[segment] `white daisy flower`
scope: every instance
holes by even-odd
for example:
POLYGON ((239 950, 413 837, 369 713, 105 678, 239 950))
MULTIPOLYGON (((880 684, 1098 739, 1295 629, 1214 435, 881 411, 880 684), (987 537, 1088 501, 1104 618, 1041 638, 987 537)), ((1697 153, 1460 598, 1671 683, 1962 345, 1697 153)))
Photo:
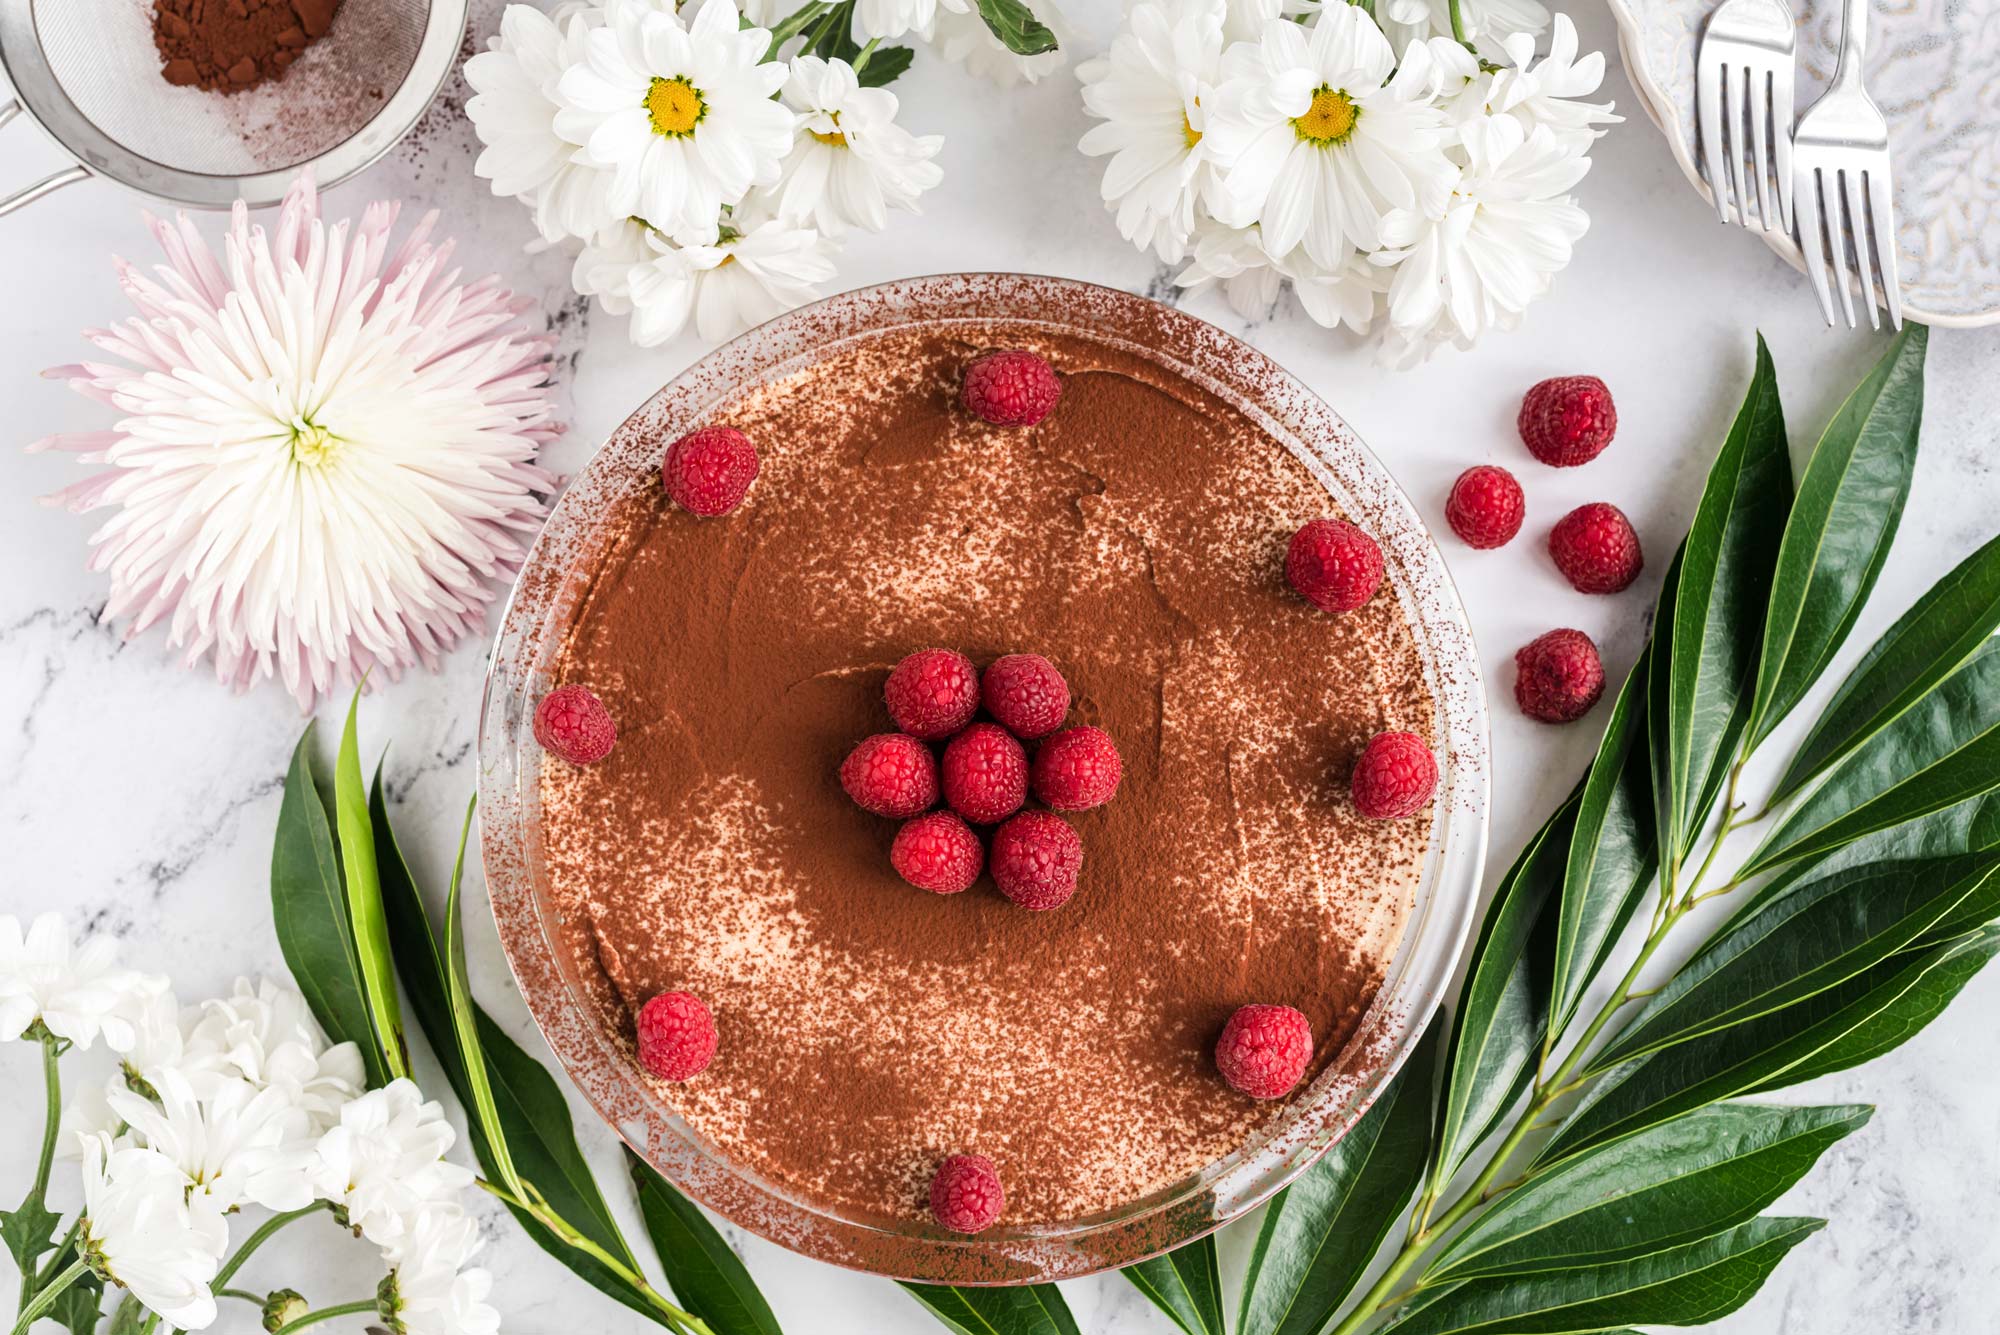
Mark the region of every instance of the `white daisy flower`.
POLYGON ((1224 0, 1225 14, 1223 32, 1225 43, 1230 44, 1241 41, 1255 41, 1262 35, 1265 25, 1281 16, 1284 0, 1224 0))
POLYGON ((1064 64, 1063 46, 1073 39, 1073 31, 1052 4, 1037 4, 1034 15, 1056 37, 1057 45, 1045 52, 1023 56, 1012 51, 991 32, 972 0, 939 0, 928 37, 945 61, 962 64, 969 73, 1004 89, 1024 82, 1035 83, 1064 64))
POLYGON ((1309 317, 1327 329, 1345 327, 1361 335, 1369 331, 1381 307, 1381 295, 1390 286, 1386 272, 1360 251, 1351 251, 1339 266, 1321 266, 1299 249, 1288 255, 1279 268, 1291 280, 1295 294, 1309 317))
POLYGON ((782 168, 782 183, 775 192, 780 214, 811 224, 823 235, 838 236, 850 226, 882 231, 891 207, 916 212, 919 195, 940 183, 943 170, 931 160, 943 146, 942 136, 916 137, 894 123, 900 103, 887 89, 862 87, 850 63, 802 55, 794 59, 784 90, 785 102, 800 114, 797 138, 782 168))
POLYGON ((380 1248, 403 1246, 422 1206, 450 1200, 472 1183, 472 1172, 442 1159, 455 1137, 439 1103, 425 1101, 417 1086, 405 1077, 348 1102, 341 1110, 339 1123, 319 1139, 313 1177, 316 1194, 344 1207, 349 1223, 380 1248))
POLYGON ((854 29, 865 39, 890 39, 913 33, 928 37, 932 31, 939 0, 858 0, 853 13, 854 29))
POLYGON ((1240 229, 1205 220, 1198 228, 1192 243, 1190 261, 1173 280, 1180 287, 1196 292, 1212 284, 1220 285, 1231 309, 1246 320, 1267 319, 1280 295, 1283 277, 1263 245, 1260 229, 1254 225, 1240 229))
POLYGON ((484 1301, 491 1289, 491 1275, 484 1269, 464 1265, 481 1247, 475 1222, 454 1207, 429 1206, 418 1212, 406 1241, 394 1254, 395 1267, 379 1292, 380 1314, 397 1335, 492 1335, 499 1327, 499 1313, 484 1301))
POLYGON ((331 1046, 301 994, 268 980, 237 979, 229 996, 208 1001, 192 1014, 179 1067, 199 1093, 215 1079, 242 1080, 257 1089, 275 1089, 306 1115, 315 1136, 338 1122, 340 1109, 366 1087, 365 1066, 358 1046, 353 1041, 331 1046))
POLYGON ((1509 38, 1504 44, 1505 58, 1512 66, 1495 72, 1488 104, 1493 112, 1504 112, 1522 120, 1526 130, 1545 125, 1580 154, 1605 132, 1601 127, 1621 121, 1610 103, 1589 103, 1578 100, 1599 90, 1605 70, 1604 54, 1595 51, 1578 60, 1579 43, 1575 28, 1566 14, 1556 16, 1547 57, 1534 62, 1534 41, 1526 36, 1509 38))
POLYGON ((770 34, 762 28, 741 28, 733 0, 705 0, 690 24, 641 0, 608 0, 605 25, 586 34, 582 60, 565 71, 558 80, 555 133, 583 146, 588 161, 614 171, 608 203, 612 217, 639 216, 667 233, 695 242, 713 241, 721 208, 738 203, 753 186, 773 184, 792 141, 794 114, 771 98, 787 77, 783 64, 763 61, 770 34))
POLYGON ((203 1329, 216 1319, 216 1306, 209 1288, 227 1244, 227 1224, 204 1198, 188 1199, 185 1176, 172 1160, 155 1150, 133 1146, 114 1148, 108 1137, 92 1137, 84 1147, 82 1178, 84 1201, 79 1240, 80 1254, 172 1325, 185 1330, 203 1329))
POLYGON ((1267 25, 1260 40, 1228 49, 1207 134, 1225 171, 1230 207, 1221 220, 1236 224, 1260 222, 1266 249, 1281 256, 1302 242, 1309 256, 1324 266, 1338 266, 1350 248, 1375 249, 1382 215, 1392 208, 1437 213, 1448 195, 1455 169, 1443 151, 1448 135, 1441 113, 1426 102, 1420 80, 1413 76, 1390 80, 1396 63, 1388 42, 1363 9, 1336 4, 1323 10, 1310 30, 1282 18, 1267 25))
POLYGON ((836 270, 824 239, 813 229, 781 217, 758 219, 752 214, 726 224, 714 245, 680 245, 641 224, 628 224, 582 250, 573 266, 573 284, 580 293, 595 296, 609 314, 631 316, 631 337, 638 346, 654 346, 675 336, 692 317, 700 337, 711 342, 727 338, 819 296, 815 285, 832 279, 836 270))
POLYGON ((137 1021, 149 998, 167 992, 167 979, 117 967, 115 940, 94 935, 73 952, 60 914, 48 913, 37 916, 24 934, 18 917, 0 914, 0 1042, 24 1037, 38 1021, 53 1035, 87 1049, 101 1036, 114 1052, 128 1052, 138 1040, 137 1021))
POLYGON ((646 224, 633 220, 615 226, 581 249, 572 265, 571 286, 581 295, 594 298, 607 314, 630 317, 629 338, 638 347, 655 347, 678 334, 692 314, 699 270, 691 258, 694 252, 713 248, 682 247, 646 224))
POLYGON ((564 70, 582 61, 588 34, 601 12, 590 6, 559 23, 528 4, 511 4, 503 11, 499 32, 488 51, 472 56, 463 71, 473 91, 465 109, 484 147, 474 165, 475 174, 489 180, 494 195, 516 197, 530 205, 543 240, 553 243, 568 237, 588 238, 614 219, 608 202, 614 171, 587 161, 576 143, 556 133, 557 87, 564 70))
POLYGON ((1107 122, 1088 131, 1078 145, 1087 156, 1110 155, 1100 190, 1105 203, 1114 208, 1120 233, 1138 247, 1151 249, 1165 262, 1179 261, 1195 228, 1198 202, 1212 213, 1222 206, 1221 177, 1205 134, 1224 46, 1224 0, 1142 0, 1128 12, 1127 23, 1104 56, 1079 65, 1085 111, 1107 122))
MULTIPOLYGON (((1539 35, 1550 23, 1550 11, 1538 0, 1457 0, 1463 36, 1483 49, 1496 49, 1500 41, 1516 34, 1539 35)), ((1455 40, 1450 19, 1451 0, 1382 0, 1377 9, 1381 28, 1399 52, 1411 42, 1434 36, 1455 40)))
POLYGON ((166 1157, 183 1173, 190 1201, 205 1201, 218 1215, 252 1202, 276 1210, 298 1209, 315 1199, 311 1175, 316 1166, 309 1120, 280 1089, 262 1089, 238 1079, 213 1080, 209 1094, 198 1097, 187 1077, 174 1068, 161 1068, 147 1077, 152 1099, 127 1087, 107 1090, 108 1107, 146 1147, 166 1157))

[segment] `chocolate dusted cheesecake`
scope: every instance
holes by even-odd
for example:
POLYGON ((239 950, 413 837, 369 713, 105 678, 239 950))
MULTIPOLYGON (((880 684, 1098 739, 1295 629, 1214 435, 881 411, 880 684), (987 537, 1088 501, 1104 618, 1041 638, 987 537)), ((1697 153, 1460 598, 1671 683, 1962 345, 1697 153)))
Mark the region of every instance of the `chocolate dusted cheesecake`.
POLYGON ((602 1023, 631 1043, 640 1009, 661 993, 692 994, 714 1019, 714 1057, 691 1080, 655 1082, 656 1094, 719 1153, 792 1192, 850 1216, 921 1220, 939 1163, 962 1153, 990 1158, 1006 1188, 1002 1227, 1055 1224, 1117 1210, 1230 1154, 1283 1114, 1284 1101, 1247 1098, 1217 1071, 1216 1040, 1240 1006, 1288 1006, 1310 1025, 1309 1078, 1342 1051, 1370 1003, 1401 932, 1428 845, 1430 814, 1374 821, 1356 809, 1349 776, 1369 739, 1393 730, 1433 735, 1433 705, 1404 610, 1386 586, 1354 610, 1329 615, 1286 584, 1287 545, 1302 525, 1335 510, 1305 463, 1221 398, 1131 350, 1034 326, 997 323, 893 333, 840 349, 716 408, 707 419, 754 442, 758 471, 740 507, 699 519, 654 487, 634 490, 601 523, 614 535, 587 577, 554 667, 555 682, 589 687, 617 722, 616 745, 595 765, 544 764, 540 810, 550 896, 602 1023), (892 730, 882 688, 900 660, 936 645, 964 652, 980 669, 1011 653, 1045 656, 1073 694, 1067 721, 1109 733, 1123 763, 1115 801, 1066 815, 1084 849, 1074 895, 1045 913, 1024 910, 983 877, 961 894, 931 894, 904 882, 889 859, 899 823, 860 810, 841 787, 841 762, 862 738, 892 730), (1062 388, 1055 410, 1034 426, 988 426, 960 402, 966 365, 991 348, 1026 349, 1053 366, 1062 388))

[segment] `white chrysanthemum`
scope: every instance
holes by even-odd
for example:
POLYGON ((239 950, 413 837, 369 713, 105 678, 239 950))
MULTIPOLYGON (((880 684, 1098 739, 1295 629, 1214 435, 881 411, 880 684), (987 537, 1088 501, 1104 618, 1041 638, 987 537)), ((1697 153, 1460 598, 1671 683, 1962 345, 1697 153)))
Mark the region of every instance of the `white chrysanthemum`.
POLYGON ((111 937, 94 936, 73 952, 60 914, 48 913, 37 916, 25 933, 15 915, 0 915, 0 1042, 20 1038, 39 1020, 54 1036, 86 1049, 101 1036, 114 1052, 128 1052, 138 1040, 137 1024, 150 998, 166 993, 167 979, 117 967, 117 945, 111 937))
POLYGON ((391 1249, 404 1245, 422 1207, 451 1200, 472 1183, 471 1171, 442 1159, 455 1137, 439 1103, 425 1101, 416 1084, 404 1077, 348 1102, 341 1110, 339 1123, 319 1139, 313 1179, 317 1194, 342 1206, 352 1226, 378 1246, 391 1249))
POLYGON ((1205 132, 1223 55, 1225 12, 1224 0, 1143 0, 1128 11, 1126 29, 1115 38, 1106 56, 1079 65, 1085 111, 1107 122, 1086 132, 1078 147, 1088 156, 1110 155, 1100 189, 1104 201, 1115 209, 1118 228, 1126 239, 1170 262, 1180 260, 1194 231, 1198 203, 1214 214, 1220 207, 1222 179, 1205 132))
POLYGON ((51 498, 79 511, 114 511, 93 536, 92 567, 111 573, 107 618, 131 617, 130 636, 162 621, 189 666, 212 655, 218 678, 238 688, 276 676, 302 706, 374 667, 389 676, 437 658, 482 623, 494 586, 518 568, 554 480, 533 462, 540 445, 559 433, 547 385, 551 338, 523 333, 516 318, 534 308, 491 279, 460 285, 449 245, 429 243, 435 212, 392 248, 395 204, 371 204, 355 227, 322 223, 310 177, 300 178, 268 233, 238 204, 218 260, 187 217, 154 228, 170 262, 149 274, 121 265, 121 283, 140 315, 88 337, 116 362, 90 362, 50 372, 123 414, 114 429, 49 439, 109 468, 51 498))
POLYGON ((1489 98, 1490 111, 1515 116, 1530 132, 1538 126, 1546 126, 1574 152, 1586 152, 1593 141, 1604 133, 1603 127, 1620 121, 1611 103, 1591 103, 1578 100, 1598 91, 1606 68, 1603 54, 1595 51, 1578 59, 1579 42, 1575 28, 1566 14, 1556 16, 1548 55, 1538 62, 1534 60, 1534 41, 1528 37, 1513 37, 1504 42, 1505 58, 1512 65, 1495 71, 1489 98))
POLYGON ((663 10, 643 0, 607 0, 605 26, 587 33, 583 59, 560 76, 554 132, 583 147, 589 161, 614 171, 609 202, 612 217, 637 216, 682 241, 713 241, 722 208, 739 203, 753 186, 773 184, 792 141, 794 114, 771 98, 787 77, 783 63, 762 61, 771 35, 762 28, 741 28, 733 0, 705 0, 688 25, 670 7, 663 10))
POLYGON ((912 33, 927 37, 933 28, 939 0, 858 0, 853 13, 854 29, 864 39, 890 39, 912 33))
POLYGON ((801 115, 796 140, 782 168, 782 184, 775 192, 780 214, 812 225, 823 235, 838 236, 850 226, 882 231, 890 208, 916 211, 919 196, 942 181, 942 169, 932 161, 944 143, 941 136, 915 137, 894 122, 899 108, 897 96, 883 88, 863 88, 848 62, 802 55, 794 60, 784 90, 785 102, 801 115))
POLYGON ((831 279, 836 271, 825 241, 815 230, 783 218, 756 219, 730 222, 715 245, 683 246, 640 224, 627 224, 582 250, 575 263, 572 278, 578 292, 596 297, 609 314, 631 316, 631 337, 638 346, 654 346, 676 335, 692 318, 702 339, 722 340, 817 297, 816 285, 831 279))
POLYGON ((1257 40, 1269 22, 1280 17, 1283 10, 1283 0, 1224 0, 1225 17, 1223 31, 1225 43, 1257 40))
POLYGON ((396 1335, 492 1335, 499 1327, 499 1314, 485 1302, 492 1283, 489 1272, 465 1264, 481 1247, 475 1222, 454 1207, 433 1207, 420 1210, 403 1245, 393 1251, 394 1268, 380 1292, 381 1314, 396 1335))
POLYGON ((1033 12, 1056 39, 1057 46, 1035 55, 1020 55, 1010 50, 988 27, 973 0, 939 0, 928 37, 945 61, 961 64, 971 74, 1003 88, 1035 82, 1060 68, 1066 58, 1062 49, 1074 34, 1060 12, 1050 4, 1038 4, 1033 12))
MULTIPOLYGON (((1500 41, 1515 34, 1537 35, 1549 25, 1550 11, 1538 0, 1457 0, 1461 25, 1465 38, 1486 50, 1496 50, 1500 41)), ((1376 10, 1382 29, 1399 52, 1412 42, 1435 36, 1455 40, 1450 17, 1451 0, 1382 0, 1376 10)))
POLYGON ((1313 260, 1329 267, 1343 263, 1348 249, 1375 249, 1382 215, 1392 208, 1439 212, 1456 171, 1443 149, 1448 135, 1440 112, 1428 104, 1419 80, 1412 76, 1390 80, 1396 63, 1387 41, 1362 8, 1336 4, 1323 10, 1310 30, 1283 19, 1268 24, 1259 42, 1234 45, 1224 55, 1223 78, 1207 133, 1225 175, 1230 210, 1223 222, 1261 224, 1265 248, 1280 257, 1302 243, 1313 260))
POLYGON ((123 1087, 107 1090, 107 1104, 143 1145, 165 1156, 183 1172, 190 1199, 204 1198, 218 1214, 252 1203, 278 1210, 298 1209, 314 1200, 311 1175, 316 1166, 310 1120, 279 1088, 260 1089, 238 1078, 211 1079, 207 1095, 198 1097, 188 1078, 175 1068, 163 1068, 147 1076, 153 1098, 123 1087))
POLYGON ((1381 307, 1381 296, 1389 286, 1387 274, 1360 251, 1350 251, 1340 266, 1321 266, 1300 250, 1293 251, 1279 267, 1292 284, 1293 289, 1308 317, 1328 329, 1344 327, 1362 335, 1369 331, 1381 307))
POLYGON ((207 1097, 206 1084, 215 1080, 242 1080, 256 1089, 275 1089, 306 1117, 315 1136, 337 1123, 341 1107, 361 1093, 366 1081, 363 1057, 353 1041, 330 1046, 301 993, 267 980, 237 979, 229 996, 205 1002, 191 1014, 179 1067, 202 1097, 207 1097))
POLYGON ((594 165, 579 151, 580 145, 556 133, 557 85, 564 71, 582 60, 588 33, 602 14, 594 7, 572 14, 562 25, 528 4, 511 4, 503 12, 499 31, 487 50, 468 59, 463 74, 473 91, 465 110, 484 147, 473 167, 476 174, 491 181, 493 194, 518 198, 530 205, 543 240, 554 243, 567 237, 588 238, 614 220, 608 200, 614 175, 610 167, 594 165))
POLYGON ((170 1324, 185 1330, 203 1329, 216 1319, 216 1306, 209 1288, 227 1245, 227 1224, 204 1198, 188 1199, 185 1177, 172 1160, 154 1150, 133 1146, 114 1148, 108 1137, 93 1137, 84 1145, 82 1177, 84 1201, 79 1240, 81 1253, 170 1324))

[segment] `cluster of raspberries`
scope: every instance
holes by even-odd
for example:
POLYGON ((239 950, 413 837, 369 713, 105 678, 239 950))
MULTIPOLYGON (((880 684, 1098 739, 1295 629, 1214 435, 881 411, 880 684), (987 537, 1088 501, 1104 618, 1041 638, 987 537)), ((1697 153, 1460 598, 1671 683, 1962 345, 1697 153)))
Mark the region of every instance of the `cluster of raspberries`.
POLYGON ((998 659, 982 672, 962 653, 937 647, 908 655, 891 672, 883 694, 897 731, 872 735, 858 744, 839 767, 840 782, 857 805, 878 816, 904 821, 891 847, 891 864, 910 885, 942 895, 967 890, 989 866, 998 889, 1011 900, 1031 910, 1050 910, 1069 900, 1076 888, 1083 858, 1082 838, 1060 813, 1088 810, 1110 801, 1122 777, 1122 761, 1109 733, 1088 725, 1062 728, 1072 700, 1069 686, 1052 662, 1037 654, 1011 654, 998 659), (973 827, 994 825, 990 853, 973 827), (1031 793, 1047 810, 1025 808, 1031 793), (983 707, 987 720, 974 720, 983 707))

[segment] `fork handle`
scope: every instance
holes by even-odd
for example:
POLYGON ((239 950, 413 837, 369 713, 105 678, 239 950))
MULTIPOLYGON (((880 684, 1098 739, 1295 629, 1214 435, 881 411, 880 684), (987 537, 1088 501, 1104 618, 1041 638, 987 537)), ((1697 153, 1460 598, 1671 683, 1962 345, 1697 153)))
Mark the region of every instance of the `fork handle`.
POLYGON ((1844 0, 1841 43, 1834 79, 1835 83, 1859 83, 1862 77, 1866 49, 1867 21, 1871 0, 1844 0))

